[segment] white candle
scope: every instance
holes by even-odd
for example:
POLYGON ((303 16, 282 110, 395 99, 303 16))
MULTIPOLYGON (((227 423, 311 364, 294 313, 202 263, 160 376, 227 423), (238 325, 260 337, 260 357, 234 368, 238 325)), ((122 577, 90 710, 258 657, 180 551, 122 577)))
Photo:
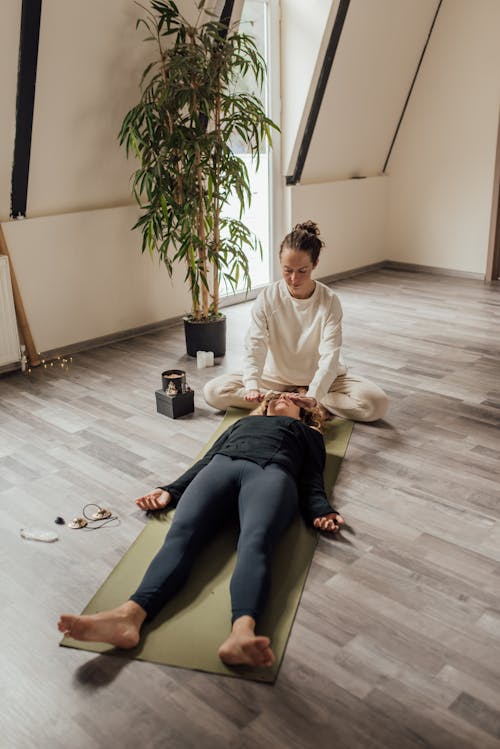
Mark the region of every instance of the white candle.
POLYGON ((207 367, 214 366, 214 352, 210 351, 197 351, 197 368, 202 368, 207 367))

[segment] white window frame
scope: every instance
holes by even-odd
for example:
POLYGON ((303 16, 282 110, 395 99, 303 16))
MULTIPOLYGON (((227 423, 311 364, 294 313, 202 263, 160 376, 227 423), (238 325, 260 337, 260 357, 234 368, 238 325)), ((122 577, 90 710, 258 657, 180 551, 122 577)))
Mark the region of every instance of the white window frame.
MULTIPOLYGON (((268 251, 269 274, 270 283, 280 277, 278 256, 279 246, 283 237, 284 214, 283 197, 283 178, 281 172, 281 133, 273 131, 273 145, 268 162, 269 202, 268 251)), ((269 58, 267 62, 269 85, 267 89, 267 106, 269 117, 281 128, 281 79, 280 70, 281 48, 281 0, 261 0, 262 4, 266 5, 268 14, 267 33, 267 47, 269 51, 269 58)), ((255 299, 263 286, 254 286, 248 294, 241 292, 224 295, 220 302, 220 308, 255 299)), ((236 0, 233 18, 241 16, 244 0, 236 0)))

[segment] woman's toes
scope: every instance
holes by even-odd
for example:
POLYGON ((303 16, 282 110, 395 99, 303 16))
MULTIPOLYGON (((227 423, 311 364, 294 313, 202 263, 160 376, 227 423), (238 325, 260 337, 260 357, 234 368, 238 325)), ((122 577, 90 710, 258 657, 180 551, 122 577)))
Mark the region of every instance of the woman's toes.
POLYGON ((58 625, 57 625, 60 632, 67 636, 71 633, 71 630, 74 619, 74 616, 68 615, 62 615, 59 620, 58 625))
POLYGON ((264 650, 269 647, 270 643, 270 639, 268 637, 260 636, 262 637, 257 637, 255 640, 255 646, 260 650, 264 650))

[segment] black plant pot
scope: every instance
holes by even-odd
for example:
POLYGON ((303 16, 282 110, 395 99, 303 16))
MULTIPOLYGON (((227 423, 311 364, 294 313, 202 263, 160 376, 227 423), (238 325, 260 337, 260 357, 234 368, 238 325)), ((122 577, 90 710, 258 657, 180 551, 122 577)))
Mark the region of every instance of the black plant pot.
POLYGON ((225 355, 226 349, 226 318, 223 314, 221 317, 213 321, 193 321, 184 317, 184 322, 186 345, 187 352, 189 356, 196 357, 197 351, 213 351, 215 357, 220 357, 225 355))

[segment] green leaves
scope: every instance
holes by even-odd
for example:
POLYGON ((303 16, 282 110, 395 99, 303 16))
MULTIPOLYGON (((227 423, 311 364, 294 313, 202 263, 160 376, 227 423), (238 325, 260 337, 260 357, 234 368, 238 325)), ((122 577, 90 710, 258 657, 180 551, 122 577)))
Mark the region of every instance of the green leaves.
MULTIPOLYGON (((149 6, 139 5, 146 15, 137 22, 138 28, 145 27, 158 52, 142 72, 140 101, 125 116, 117 138, 129 157, 137 158, 139 165, 131 177, 133 195, 141 209, 141 216, 133 228, 142 232, 142 250, 158 256, 171 275, 175 263, 184 262, 193 302, 193 315, 199 320, 202 308, 207 310, 206 295, 211 296, 210 313, 218 314, 218 280, 223 279, 234 289, 242 282, 249 290, 248 253, 262 250, 258 242, 241 220, 244 209, 252 202, 249 177, 244 161, 230 148, 237 138, 258 164, 259 154, 271 145, 272 132, 277 127, 267 116, 256 92, 262 87, 266 72, 265 64, 251 36, 226 27, 215 19, 193 27, 182 16, 173 0, 152 0, 149 6), (240 220, 224 218, 224 207, 232 195, 236 195, 240 206, 240 220), (240 90, 243 77, 253 79, 252 91, 240 90)), ((204 0, 199 0, 197 8, 207 16, 204 0)))

